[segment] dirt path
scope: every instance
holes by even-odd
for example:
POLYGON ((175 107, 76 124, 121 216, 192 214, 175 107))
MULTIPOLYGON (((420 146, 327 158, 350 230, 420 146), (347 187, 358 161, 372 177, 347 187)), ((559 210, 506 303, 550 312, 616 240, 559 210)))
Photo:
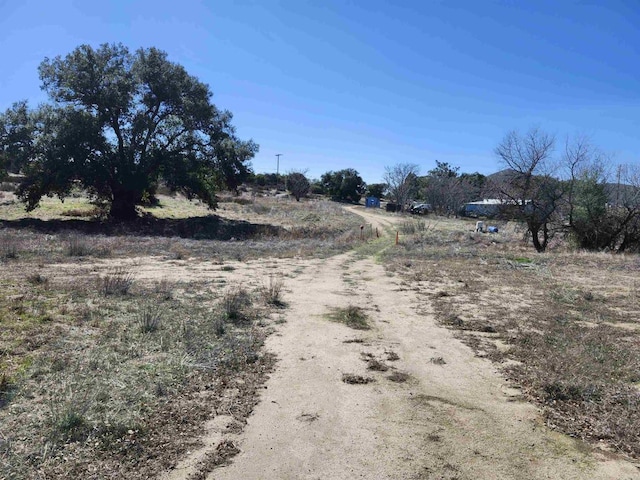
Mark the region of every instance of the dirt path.
MULTIPOLYGON (((204 448, 188 458, 164 478, 187 479, 198 459, 224 441, 231 441, 241 450, 229 465, 213 470, 208 479, 490 479, 640 479, 640 470, 633 464, 589 452, 584 446, 543 426, 538 410, 519 399, 517 390, 510 388, 489 362, 475 357, 471 350, 452 337, 449 331, 436 325, 429 305, 402 286, 401 280, 390 276, 369 258, 359 259, 351 253, 324 260, 255 262, 238 265, 234 274, 261 277, 275 271, 286 274, 286 320, 268 340, 267 346, 280 360, 242 434, 231 433, 224 416, 211 421, 204 448), (356 331, 325 318, 330 309, 352 305, 365 308, 373 328, 368 331, 356 331), (372 383, 361 385, 343 383, 343 374, 356 374, 375 379, 372 383), (385 372, 367 370, 366 359, 375 358, 391 368, 385 372)), ((381 229, 393 226, 393 218, 365 212, 366 220, 381 229)))

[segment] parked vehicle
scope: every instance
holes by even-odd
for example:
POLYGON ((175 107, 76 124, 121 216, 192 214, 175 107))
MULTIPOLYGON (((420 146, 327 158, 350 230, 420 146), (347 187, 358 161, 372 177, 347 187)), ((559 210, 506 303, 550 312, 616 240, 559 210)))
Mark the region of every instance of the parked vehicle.
POLYGON ((409 210, 411 214, 419 214, 424 215, 429 213, 432 209, 432 208, 431 204, 423 203, 419 203, 421 204, 416 204, 411 206, 409 210))

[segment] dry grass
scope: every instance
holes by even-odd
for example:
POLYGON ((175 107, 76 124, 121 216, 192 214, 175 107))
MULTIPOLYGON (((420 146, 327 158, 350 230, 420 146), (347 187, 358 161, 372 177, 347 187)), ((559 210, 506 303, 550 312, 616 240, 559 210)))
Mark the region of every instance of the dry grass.
POLYGON ((286 306, 282 298, 284 283, 284 279, 280 276, 270 275, 268 281, 264 282, 260 290, 260 294, 264 302, 268 305, 280 308, 286 306))
MULTIPOLYGON (((188 202, 178 196, 161 197, 160 205, 145 210, 146 216, 130 225, 105 222, 81 194, 62 202, 44 197, 41 208, 27 214, 8 192, 0 203, 0 473, 0 478, 98 478, 146 478, 154 478, 188 450, 195 448, 202 426, 212 410, 231 414, 241 426, 257 401, 257 390, 275 361, 263 351, 270 307, 282 307, 283 278, 274 276, 253 292, 239 284, 221 290, 204 281, 177 283, 168 279, 149 281, 137 278, 133 257, 152 256, 166 262, 233 261, 262 257, 325 256, 349 249, 356 244, 360 219, 332 203, 320 201, 299 202, 266 198, 222 200, 216 216, 202 204, 188 202), (118 268, 104 268, 102 258, 108 256, 118 268)), ((225 448, 202 466, 203 476, 212 465, 222 462, 238 449, 225 448)))
MULTIPOLYGON (((640 304, 634 279, 640 271, 640 261, 636 255, 616 256, 598 253, 572 252, 558 240, 546 254, 538 254, 523 241, 522 230, 515 224, 500 224, 500 234, 475 234, 471 221, 442 219, 425 235, 417 229, 403 237, 400 248, 386 250, 384 259, 389 269, 404 275, 406 287, 417 291, 432 305, 440 322, 453 330, 481 356, 503 364, 505 375, 520 385, 528 398, 544 407, 548 423, 555 428, 585 440, 603 442, 618 451, 640 458, 640 441, 636 433, 640 430, 640 322, 640 304)), ((431 363, 442 364, 437 357, 431 363)))
POLYGON ((228 288, 224 294, 221 303, 222 310, 226 319, 237 324, 251 320, 250 312, 250 308, 253 302, 251 295, 245 288, 240 285, 235 285, 228 288))
POLYGON ((367 330, 371 328, 368 322, 368 316, 361 307, 350 305, 344 308, 335 308, 328 316, 329 319, 336 322, 342 323, 353 329, 360 330, 367 330))
POLYGON ((385 372, 389 370, 389 366, 377 359, 373 358, 372 358, 367 361, 367 369, 370 370, 374 371, 385 372))
POLYGON ((375 379, 371 377, 365 377, 361 375, 346 373, 342 375, 342 382, 353 385, 362 385, 371 383, 375 382, 375 379))
POLYGON ((407 382, 410 378, 410 375, 404 372, 394 371, 394 372, 387 376, 387 379, 395 383, 403 383, 407 382))
POLYGON ((358 244, 360 217, 345 211, 339 204, 321 200, 300 201, 263 197, 244 199, 242 205, 232 198, 220 202, 218 210, 212 211, 195 202, 189 202, 179 196, 161 196, 159 206, 142 210, 147 215, 134 224, 117 224, 82 215, 73 216, 74 211, 81 212, 93 206, 83 197, 69 199, 63 204, 56 199, 44 198, 41 207, 32 212, 26 212, 20 203, 0 204, 0 261, 20 255, 23 259, 51 263, 69 260, 64 257, 104 257, 123 258, 146 255, 166 257, 177 260, 245 260, 255 258, 277 257, 282 258, 297 256, 324 257, 347 250, 358 244))
MULTIPOLYGON (((224 408, 242 422, 255 403, 255 392, 273 361, 262 349, 265 332, 249 319, 258 319, 244 299, 241 303, 243 322, 228 321, 221 333, 215 321, 226 316, 221 299, 211 298, 212 292, 202 284, 182 285, 201 299, 195 303, 189 298, 165 294, 176 285, 140 282, 126 295, 102 295, 102 290, 88 289, 85 277, 38 279, 38 272, 21 276, 17 271, 10 279, 1 278, 0 311, 0 478, 66 478, 70 475, 80 478, 92 478, 92 470, 112 478, 151 478, 170 465, 172 461, 194 445, 202 424, 219 401, 232 402, 224 408), (242 379, 242 389, 224 395, 226 385, 235 378, 242 379)), ((12 269, 22 271, 22 266, 15 264, 12 269)))
POLYGON ((130 291, 135 281, 135 278, 131 270, 125 267, 116 267, 103 276, 99 278, 97 282, 99 291, 105 296, 114 295, 127 295, 130 291))

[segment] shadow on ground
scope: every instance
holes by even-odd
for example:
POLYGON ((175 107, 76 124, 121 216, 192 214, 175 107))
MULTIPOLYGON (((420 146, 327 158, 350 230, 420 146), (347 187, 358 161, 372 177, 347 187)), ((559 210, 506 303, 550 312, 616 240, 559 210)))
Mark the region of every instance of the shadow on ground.
POLYGON ((45 220, 29 218, 25 218, 14 220, 0 220, 0 227, 9 229, 28 230, 49 234, 65 232, 74 232, 88 234, 146 236, 173 237, 188 238, 198 240, 242 240, 278 236, 285 232, 285 228, 266 224, 257 224, 239 220, 228 220, 215 215, 211 215, 181 219, 161 219, 149 215, 127 222, 106 221, 91 219, 84 220, 76 219, 59 219, 45 220))

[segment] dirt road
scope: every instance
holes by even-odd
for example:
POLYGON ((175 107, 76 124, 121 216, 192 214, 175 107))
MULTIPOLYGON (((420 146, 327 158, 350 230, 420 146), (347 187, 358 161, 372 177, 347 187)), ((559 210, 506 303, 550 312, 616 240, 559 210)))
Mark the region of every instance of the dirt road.
MULTIPOLYGON (((241 450, 229 465, 213 470, 206 478, 219 480, 244 479, 624 479, 640 478, 640 470, 633 464, 590 451, 580 443, 546 429, 536 408, 522 401, 517 390, 509 386, 489 361, 478 358, 446 329, 437 326, 426 299, 403 286, 402 279, 387 275, 382 267, 370 258, 359 258, 353 252, 324 260, 273 261, 238 264, 234 275, 259 277, 261 267, 286 275, 285 320, 266 344, 279 358, 276 370, 268 381, 260 401, 243 432, 234 434, 227 417, 212 420, 203 450, 194 453, 165 477, 169 479, 189 478, 198 459, 225 441, 231 441, 241 450), (364 308, 373 329, 359 332, 326 319, 331 309, 351 305, 364 308), (343 374, 360 375, 374 380, 366 384, 345 384, 343 374), (367 369, 369 360, 377 359, 376 370, 367 369)), ((381 229, 392 225, 390 218, 356 210, 381 229)))

